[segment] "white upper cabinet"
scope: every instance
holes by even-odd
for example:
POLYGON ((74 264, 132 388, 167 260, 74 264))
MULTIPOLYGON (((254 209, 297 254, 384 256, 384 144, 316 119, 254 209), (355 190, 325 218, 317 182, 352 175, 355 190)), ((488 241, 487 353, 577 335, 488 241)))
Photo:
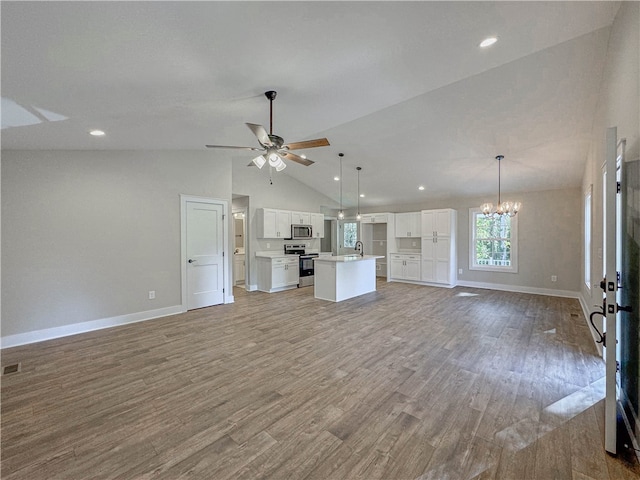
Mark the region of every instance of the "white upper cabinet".
POLYGON ((407 213, 399 213, 395 214, 395 233, 397 238, 410 237, 422 237, 421 220, 421 212, 409 212, 407 213))
POLYGON ((265 208, 256 210, 257 238, 280 238, 284 239, 290 237, 291 233, 291 212, 289 211, 265 208))
POLYGON ((287 239, 291 237, 291 225, 311 225, 313 238, 324 238, 324 214, 320 213, 303 212, 283 210, 267 208, 258 208, 256 212, 257 238, 262 238, 287 239))
POLYGON ((320 213, 310 213, 310 223, 312 227, 312 232, 313 238, 324 238, 324 214, 320 213))
POLYGON ((296 225, 311 225, 311 213, 307 212, 303 212, 291 211, 291 224, 296 225))
POLYGON ((362 214, 361 218, 360 223, 388 223, 389 213, 375 213, 371 214, 362 214))
POLYGON ((421 223, 422 237, 452 236, 451 226, 455 223, 455 217, 456 211, 452 209, 438 209, 436 210, 423 210, 421 213, 421 223))

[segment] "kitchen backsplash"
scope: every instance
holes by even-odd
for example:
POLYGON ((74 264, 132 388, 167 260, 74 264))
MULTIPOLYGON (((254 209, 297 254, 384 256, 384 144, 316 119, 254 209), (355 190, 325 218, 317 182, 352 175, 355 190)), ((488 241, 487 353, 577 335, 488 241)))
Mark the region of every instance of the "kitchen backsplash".
POLYGON ((257 239, 256 251, 275 251, 280 252, 284 251, 284 244, 305 244, 305 249, 309 250, 320 251, 320 239, 296 240, 265 239, 257 239))

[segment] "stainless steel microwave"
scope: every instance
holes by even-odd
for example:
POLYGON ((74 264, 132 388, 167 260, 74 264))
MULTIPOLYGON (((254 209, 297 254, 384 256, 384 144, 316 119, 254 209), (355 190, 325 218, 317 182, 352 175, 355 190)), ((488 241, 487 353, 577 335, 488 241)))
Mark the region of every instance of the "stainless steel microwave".
POLYGON ((312 225, 291 225, 291 239, 308 239, 312 238, 312 225))

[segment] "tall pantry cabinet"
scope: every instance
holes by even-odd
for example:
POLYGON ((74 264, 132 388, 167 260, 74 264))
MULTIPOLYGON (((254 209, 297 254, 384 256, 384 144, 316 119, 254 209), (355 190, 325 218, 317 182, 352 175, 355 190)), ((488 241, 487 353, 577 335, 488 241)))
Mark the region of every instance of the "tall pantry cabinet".
POLYGON ((457 283, 456 244, 457 211, 451 209, 439 209, 435 210, 425 210, 421 211, 422 249, 422 282, 441 284, 453 287, 457 283))

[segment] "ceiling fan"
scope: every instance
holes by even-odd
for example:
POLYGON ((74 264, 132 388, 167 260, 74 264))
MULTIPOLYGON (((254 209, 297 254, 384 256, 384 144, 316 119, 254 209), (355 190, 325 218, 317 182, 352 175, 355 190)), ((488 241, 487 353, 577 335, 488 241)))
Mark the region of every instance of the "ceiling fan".
POLYGON ((306 166, 308 166, 314 163, 303 155, 298 155, 290 151, 325 146, 330 146, 329 141, 325 138, 291 143, 285 144, 283 138, 273 134, 272 123, 273 125, 273 101, 276 97, 277 91, 268 91, 264 94, 270 102, 270 129, 269 134, 262 125, 245 123, 257 138, 261 148, 253 147, 230 146, 220 145, 206 145, 207 148, 219 148, 236 149, 256 151, 262 152, 259 156, 253 159, 249 166, 255 165, 261 168, 268 162, 270 167, 274 167, 276 171, 280 171, 287 167, 283 159, 290 160, 306 166))

